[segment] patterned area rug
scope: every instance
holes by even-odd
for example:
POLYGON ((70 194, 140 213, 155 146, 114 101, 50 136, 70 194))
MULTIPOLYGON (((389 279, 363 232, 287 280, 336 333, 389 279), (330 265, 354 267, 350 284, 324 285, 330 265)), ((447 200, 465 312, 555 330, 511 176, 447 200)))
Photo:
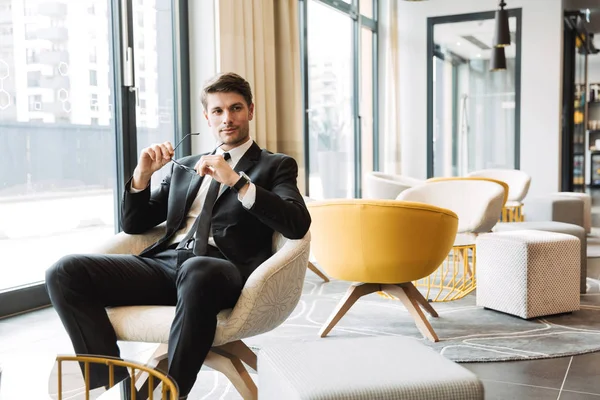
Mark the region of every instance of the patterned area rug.
POLYGON ((600 281, 588 279, 588 294, 581 296, 582 307, 578 312, 528 320, 475 306, 475 293, 460 300, 443 303, 432 303, 440 318, 429 318, 430 322, 440 339, 437 344, 423 338, 407 311, 399 301, 382 298, 377 294, 368 295, 358 300, 326 338, 319 338, 318 331, 348 287, 349 282, 335 281, 324 283, 308 271, 304 291, 300 303, 293 314, 283 325, 271 332, 247 340, 248 344, 256 349, 272 344, 306 342, 317 340, 336 340, 342 338, 372 336, 402 336, 415 338, 438 351, 446 357, 457 362, 479 362, 548 358, 586 353, 600 350, 600 281))

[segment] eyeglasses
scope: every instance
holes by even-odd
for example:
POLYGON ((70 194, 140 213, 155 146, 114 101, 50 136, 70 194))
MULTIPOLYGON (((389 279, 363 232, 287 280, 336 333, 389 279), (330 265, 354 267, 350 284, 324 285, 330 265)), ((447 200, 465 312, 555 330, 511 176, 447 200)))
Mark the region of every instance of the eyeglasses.
MULTIPOLYGON (((188 172, 194 174, 198 174, 196 173, 198 172, 191 168, 180 163, 173 158, 171 158, 171 161, 188 172)), ((200 135, 200 133, 192 132, 194 133, 189 133, 184 136, 176 145, 173 149, 173 153, 189 136, 193 136, 200 135)))
MULTIPOLYGON (((187 166, 180 163, 173 158, 171 158, 171 161, 175 164, 183 169, 187 172, 192 174, 197 175, 197 171, 187 166)), ((174 152, 176 150, 187 137, 200 135, 200 133, 188 133, 179 141, 173 149, 174 152)), ((224 143, 220 143, 211 153, 211 154, 215 152, 218 148, 222 146, 224 143)))

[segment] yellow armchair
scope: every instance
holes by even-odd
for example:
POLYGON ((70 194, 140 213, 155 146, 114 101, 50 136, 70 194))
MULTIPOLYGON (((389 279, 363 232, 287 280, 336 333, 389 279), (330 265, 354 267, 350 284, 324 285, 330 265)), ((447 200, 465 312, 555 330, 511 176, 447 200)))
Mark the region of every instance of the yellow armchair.
POLYGON ((411 282, 430 275, 446 257, 454 242, 458 225, 458 216, 449 210, 421 203, 391 200, 366 200, 353 199, 321 201, 308 203, 311 216, 312 251, 321 266, 329 276, 342 280, 354 282, 320 331, 321 337, 325 337, 349 309, 360 297, 375 292, 382 291, 399 298, 413 317, 419 330, 432 341, 439 341, 437 336, 421 310, 425 309, 432 317, 437 317, 435 310, 411 282))

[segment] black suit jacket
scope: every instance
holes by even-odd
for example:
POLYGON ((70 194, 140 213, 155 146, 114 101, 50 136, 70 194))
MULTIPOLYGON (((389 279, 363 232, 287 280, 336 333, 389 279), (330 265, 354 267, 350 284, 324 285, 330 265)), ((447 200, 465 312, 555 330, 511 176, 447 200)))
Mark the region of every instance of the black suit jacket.
MULTIPOLYGON (((272 255, 272 235, 275 230, 290 239, 301 239, 307 232, 311 222, 310 216, 303 199, 297 187, 298 166, 294 159, 282 154, 274 154, 253 143, 235 167, 235 171, 244 171, 256 186, 256 199, 251 209, 245 209, 234 191, 226 186, 214 205, 211 230, 216 244, 225 257, 238 267, 244 278, 248 277, 253 270, 272 255)), ((134 194, 129 192, 131 179, 126 185, 122 206, 122 227, 125 232, 131 234, 140 234, 166 220, 166 233, 160 240, 142 252, 140 256, 151 256, 166 249, 169 240, 185 223, 187 213, 198 192, 202 179, 173 164, 171 171, 158 188, 151 192, 149 188, 134 194)), ((179 162, 193 168, 202 155, 184 157, 179 162)))

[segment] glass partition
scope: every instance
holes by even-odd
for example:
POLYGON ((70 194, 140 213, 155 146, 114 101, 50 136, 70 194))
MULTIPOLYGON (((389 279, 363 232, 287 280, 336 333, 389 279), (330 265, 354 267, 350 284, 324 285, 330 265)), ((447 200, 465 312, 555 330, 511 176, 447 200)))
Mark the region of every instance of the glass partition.
POLYGON ((519 22, 520 14, 511 9, 509 24, 512 39, 511 45, 505 48, 507 68, 501 71, 490 71, 490 61, 495 24, 493 12, 445 17, 429 18, 431 55, 429 68, 430 92, 428 108, 430 117, 428 123, 429 145, 428 176, 463 176, 474 170, 495 168, 518 169, 519 106, 520 46, 519 22))

